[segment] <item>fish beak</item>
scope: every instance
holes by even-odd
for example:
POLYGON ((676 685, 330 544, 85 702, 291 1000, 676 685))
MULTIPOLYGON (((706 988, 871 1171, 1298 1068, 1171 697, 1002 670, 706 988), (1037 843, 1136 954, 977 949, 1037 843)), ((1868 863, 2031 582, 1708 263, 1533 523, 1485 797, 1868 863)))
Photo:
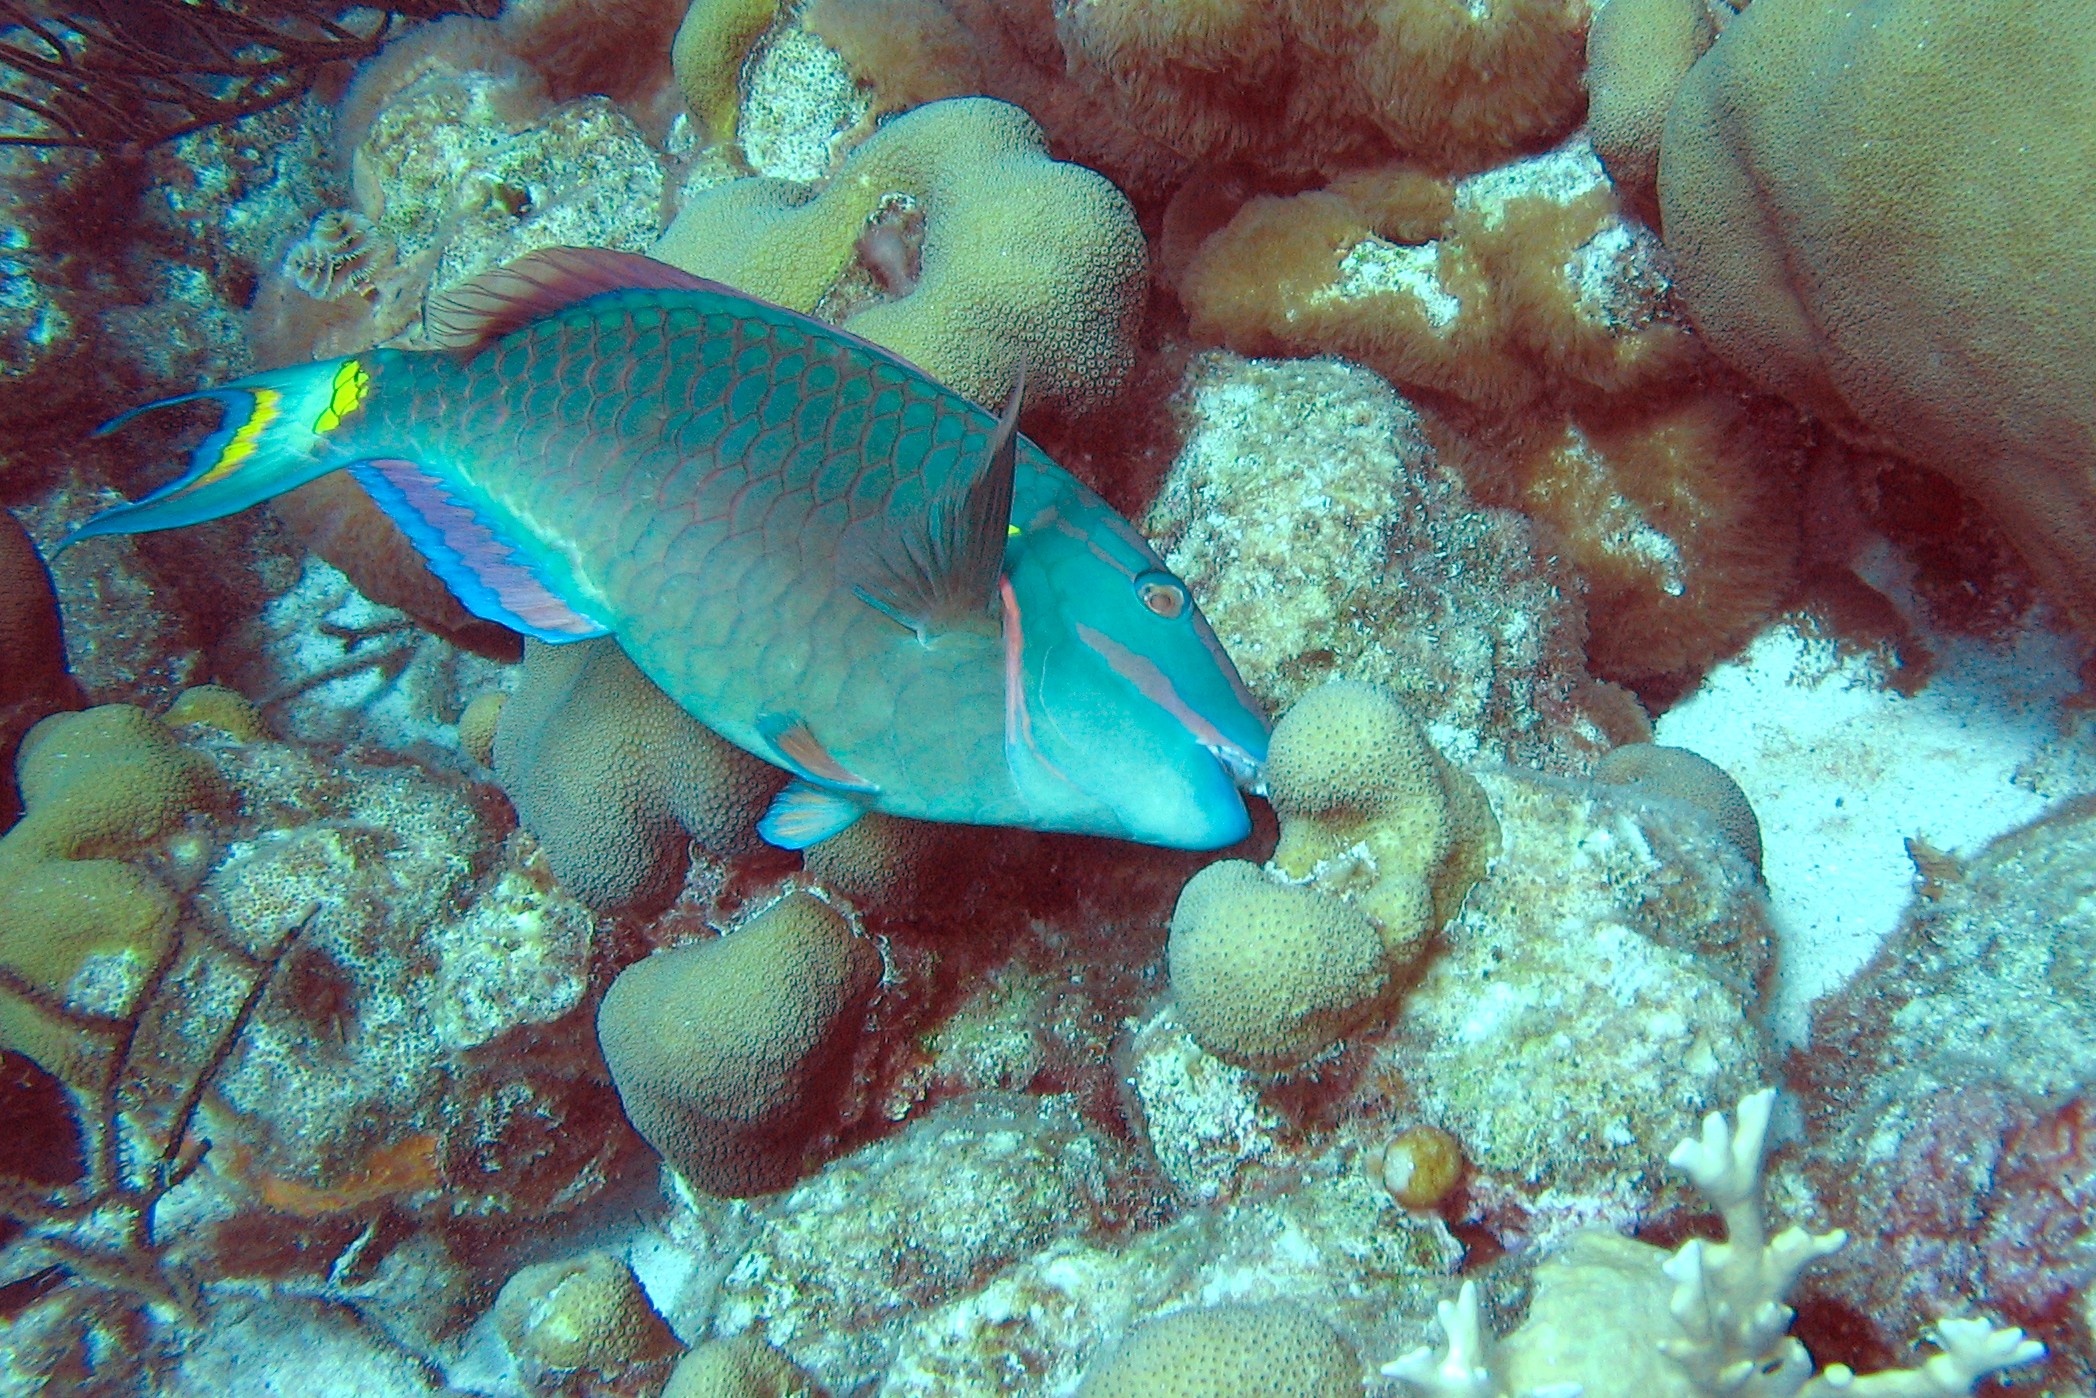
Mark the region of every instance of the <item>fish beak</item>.
POLYGON ((1245 749, 1226 740, 1203 741, 1202 745, 1230 775, 1233 782, 1239 790, 1264 797, 1266 795, 1263 764, 1245 749))

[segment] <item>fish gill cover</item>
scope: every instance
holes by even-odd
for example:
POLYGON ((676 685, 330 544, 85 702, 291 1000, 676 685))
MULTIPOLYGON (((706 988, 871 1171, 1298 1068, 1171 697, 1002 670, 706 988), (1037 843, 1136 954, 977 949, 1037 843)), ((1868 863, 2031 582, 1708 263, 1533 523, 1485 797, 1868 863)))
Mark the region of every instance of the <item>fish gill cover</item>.
MULTIPOLYGON (((1110 1395, 1401 1394, 2091 1391, 2096 775, 2080 684, 2089 474, 2089 29, 2070 2, 1581 0, 518 0, 488 8, 140 2, 0 8, 0 503, 0 734, 13 798, 0 853, 0 1393, 1110 1395), (673 555, 678 451, 650 459, 676 349, 636 319, 699 278, 821 345, 901 358, 955 436, 926 490, 862 450, 851 475, 912 543, 840 550, 795 498, 741 477, 747 557, 618 596, 605 571, 673 555), (1149 726, 1248 786, 1249 835, 1213 853, 911 816, 868 785, 981 804, 981 771, 1044 784, 1149 726), (944 689, 905 686, 884 721, 908 759, 880 772, 828 725, 874 682, 815 643, 845 618, 920 660, 992 650, 981 725, 944 689), (746 683, 798 696, 737 726, 695 698, 673 661, 754 617, 765 630, 746 683), (454 391, 458 297, 501 308, 488 399, 454 391), (373 464, 210 519, 328 441, 373 464), (422 365, 446 395, 371 451, 394 365, 422 365), (796 818, 849 825, 795 853, 758 830, 789 779, 796 818), (92 519, 140 521, 172 501, 193 524, 58 545, 92 519), (584 264, 646 283, 534 301, 584 264), (940 765, 976 729, 993 737, 972 785, 940 765), (210 401, 93 429, 144 402, 236 385, 210 401), (1170 623, 1200 664, 1145 651, 1142 627, 1170 623), (1253 741, 1216 713, 1276 719, 1263 771, 1253 741)), ((704 439, 731 468, 764 459, 763 408, 704 439)), ((1109 765, 1098 793, 1139 806, 1159 793, 1109 765)))

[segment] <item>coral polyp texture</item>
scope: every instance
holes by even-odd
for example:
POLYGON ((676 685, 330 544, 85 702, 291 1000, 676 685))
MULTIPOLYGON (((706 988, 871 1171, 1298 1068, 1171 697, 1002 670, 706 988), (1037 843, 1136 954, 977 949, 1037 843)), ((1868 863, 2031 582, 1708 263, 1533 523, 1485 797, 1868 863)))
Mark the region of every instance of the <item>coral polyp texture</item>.
POLYGON ((1327 1323, 1300 1307, 1286 1302, 1261 1305, 1230 1304, 1181 1310, 1146 1322, 1090 1370, 1076 1392, 1080 1398, 1349 1398, 1360 1390, 1360 1364, 1351 1347, 1327 1323))
POLYGON ((1499 847, 1499 826, 1477 781, 1445 760, 1405 708, 1388 692, 1361 682, 1333 681, 1307 693, 1276 724, 1267 771, 1269 794, 1282 827, 1272 864, 1285 876, 1343 896, 1371 920, 1392 959, 1409 964, 1428 935, 1448 921, 1499 847))
POLYGON ((2085 136, 2091 41, 2072 0, 2046 0, 2007 11, 1968 0, 1879 0, 1856 9, 1796 0, 1744 9, 1681 81, 1659 145, 1659 205, 1683 303, 1708 344, 1743 373, 1875 449, 1892 451, 1948 476, 1989 510, 2057 600, 2086 629, 2096 619, 2096 495, 2091 486, 2096 347, 2084 309, 2096 272, 2087 184, 2095 169, 2085 136), (1965 55, 1957 64, 1910 61, 1918 47, 1965 55))
POLYGON ((1346 903, 1305 887, 1268 881, 1253 864, 1224 860, 1201 871, 1185 888, 1173 914, 1168 969, 1182 1019, 1197 1042, 1226 1061, 1257 1068, 1291 1067, 1315 1055, 1361 1022, 1383 994, 1389 978, 1381 937, 1368 918, 1346 903))
POLYGON ((660 907, 684 878, 687 847, 693 839, 721 856, 742 852, 754 844, 756 819, 785 778, 777 770, 737 749, 691 718, 635 668, 613 640, 608 638, 560 646, 529 642, 516 689, 500 706, 487 741, 492 766, 526 828, 539 838, 556 873, 584 901, 599 907, 660 907))
POLYGON ((599 1039, 629 1120, 690 1184, 713 1194, 742 1195, 779 1189, 794 1180, 815 1118, 836 1088, 828 1079, 850 1049, 859 1016, 882 974, 879 953, 832 910, 809 894, 795 892, 758 914, 750 923, 718 939, 664 951, 626 968, 607 992, 598 1016, 599 1039))
POLYGON ((1000 406, 1024 369, 1028 400, 1086 409, 1111 399, 1132 366, 1146 283, 1146 246, 1127 199, 1102 176, 1050 157, 1040 129, 1024 111, 1004 103, 968 98, 929 104, 882 126, 817 190, 784 180, 754 178, 726 183, 692 197, 654 248, 654 255, 688 271, 829 319, 897 353, 979 403, 1000 406))

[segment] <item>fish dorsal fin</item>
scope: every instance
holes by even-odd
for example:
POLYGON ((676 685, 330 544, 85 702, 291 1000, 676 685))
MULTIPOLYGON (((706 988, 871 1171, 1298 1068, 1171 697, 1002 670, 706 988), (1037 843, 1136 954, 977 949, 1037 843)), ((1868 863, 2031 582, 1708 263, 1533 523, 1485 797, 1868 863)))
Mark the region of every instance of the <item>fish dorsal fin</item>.
POLYGON ((595 296, 623 290, 703 290, 716 285, 646 256, 594 248, 554 247, 535 251, 473 278, 431 301, 427 326, 437 344, 465 356, 539 319, 595 296))
POLYGON ((1023 362, 1005 407, 989 439, 982 459, 968 479, 953 481, 931 501, 920 527, 904 526, 861 553, 854 592, 862 600, 925 641, 941 630, 994 618, 1014 491, 1017 432, 1025 376, 1023 362))

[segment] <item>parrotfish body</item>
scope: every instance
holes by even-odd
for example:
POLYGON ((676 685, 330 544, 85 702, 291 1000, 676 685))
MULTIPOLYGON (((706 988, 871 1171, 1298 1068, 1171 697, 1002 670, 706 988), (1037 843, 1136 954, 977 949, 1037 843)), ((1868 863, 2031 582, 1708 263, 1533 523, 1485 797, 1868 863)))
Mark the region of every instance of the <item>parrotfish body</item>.
POLYGON ((987 413, 884 350, 806 317, 634 256, 566 249, 538 253, 475 283, 438 313, 448 351, 387 350, 267 372, 197 394, 229 408, 180 481, 88 520, 72 538, 184 525, 230 513, 338 468, 350 470, 472 612, 551 642, 613 633, 637 666, 702 723, 796 777, 759 827, 773 842, 799 847, 827 837, 869 808, 924 819, 1086 832, 1190 849, 1229 845, 1249 830, 1237 786, 1263 763, 1267 731, 1258 708, 1186 590, 1129 524, 1016 431, 1017 392, 1001 417, 987 413))

